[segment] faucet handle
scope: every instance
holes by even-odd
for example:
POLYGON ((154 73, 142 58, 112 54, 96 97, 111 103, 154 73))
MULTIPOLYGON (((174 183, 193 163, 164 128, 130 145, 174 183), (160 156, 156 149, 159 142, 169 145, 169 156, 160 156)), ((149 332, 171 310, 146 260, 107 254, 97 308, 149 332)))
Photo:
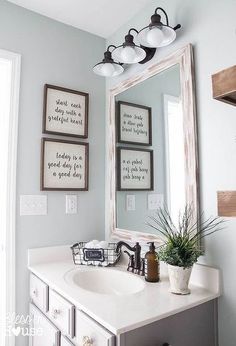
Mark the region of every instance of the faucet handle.
POLYGON ((141 266, 140 270, 139 275, 144 276, 145 274, 145 259, 143 258, 141 258, 141 266))
POLYGON ((127 271, 132 271, 133 273, 134 269, 134 255, 132 255, 127 251, 125 249, 124 253, 126 253, 129 257, 129 261, 127 269, 127 271))

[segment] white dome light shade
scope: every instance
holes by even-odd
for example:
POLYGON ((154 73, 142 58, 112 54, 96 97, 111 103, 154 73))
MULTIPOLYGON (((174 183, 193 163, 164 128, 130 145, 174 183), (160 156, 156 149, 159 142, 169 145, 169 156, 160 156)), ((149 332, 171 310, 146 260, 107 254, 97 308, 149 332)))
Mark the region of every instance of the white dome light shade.
POLYGON ((93 70, 96 75, 107 77, 113 77, 117 76, 122 73, 123 73, 124 69, 123 68, 120 64, 113 62, 101 62, 94 66, 93 70))
POLYGON ((135 45, 132 46, 128 45, 124 45, 117 47, 112 53, 112 57, 113 59, 122 63, 131 64, 137 63, 141 61, 146 58, 146 53, 144 49, 135 45))
POLYGON ((136 55, 135 48, 128 46, 124 47, 121 51, 121 59, 125 61, 134 61, 136 59, 136 55))
POLYGON ((175 39, 176 37, 176 33, 174 29, 168 26, 164 25, 160 26, 149 26, 141 30, 138 35, 138 39, 140 44, 146 47, 153 48, 163 47, 168 45, 172 43, 175 39))
POLYGON ((153 27, 152 29, 148 31, 146 35, 146 39, 149 45, 151 45, 153 47, 158 47, 162 42, 164 38, 163 32, 162 32, 161 28, 157 27, 153 27))
POLYGON ((164 36, 164 38, 162 44, 162 46, 160 47, 166 46, 172 43, 176 38, 176 31, 172 28, 168 26, 164 26, 164 24, 162 28, 162 32, 164 36))

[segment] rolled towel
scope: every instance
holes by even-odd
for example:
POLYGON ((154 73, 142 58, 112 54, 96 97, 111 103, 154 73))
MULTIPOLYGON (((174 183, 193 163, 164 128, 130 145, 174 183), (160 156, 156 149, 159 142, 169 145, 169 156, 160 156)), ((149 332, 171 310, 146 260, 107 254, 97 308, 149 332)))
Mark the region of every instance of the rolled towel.
POLYGON ((100 241, 100 243, 98 244, 100 248, 107 249, 108 247, 108 242, 106 241, 100 241))
POLYGON ((97 240, 92 240, 92 243, 95 245, 99 243, 99 241, 97 240))
POLYGON ((85 244, 85 247, 88 248, 96 248, 96 245, 100 242, 97 240, 93 240, 85 244))

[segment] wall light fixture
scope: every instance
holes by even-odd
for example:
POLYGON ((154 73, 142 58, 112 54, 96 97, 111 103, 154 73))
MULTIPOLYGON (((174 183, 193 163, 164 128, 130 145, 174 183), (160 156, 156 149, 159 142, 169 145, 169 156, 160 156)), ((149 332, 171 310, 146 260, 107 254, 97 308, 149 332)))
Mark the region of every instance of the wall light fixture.
POLYGON ((164 47, 172 43, 176 38, 176 32, 174 32, 182 26, 179 24, 173 28, 169 25, 169 20, 167 14, 163 8, 157 7, 154 14, 151 17, 151 23, 147 26, 139 31, 138 35, 138 39, 141 45, 152 48, 164 47), (166 23, 164 25, 161 21, 161 15, 156 12, 160 11, 164 14, 166 23))
POLYGON ((154 14, 151 17, 151 23, 139 31, 134 28, 131 28, 125 38, 125 42, 121 45, 117 47, 113 45, 109 46, 104 54, 104 59, 93 67, 93 72, 101 76, 108 77, 118 76, 124 71, 123 64, 133 64, 138 63, 143 64, 152 59, 155 54, 157 48, 166 46, 172 43, 176 38, 176 30, 182 27, 179 24, 174 27, 169 26, 169 21, 166 11, 160 7, 157 7, 154 14), (136 33, 140 46, 134 43, 134 36, 130 33, 133 31, 136 33), (158 12, 164 13, 165 20, 165 24, 163 24, 161 16, 158 12), (110 48, 114 48, 111 53, 110 48))
POLYGON ((146 55, 146 54, 145 50, 134 43, 134 36, 130 34, 132 33, 130 32, 134 31, 138 34, 137 30, 133 28, 131 28, 128 33, 125 37, 125 42, 121 45, 117 47, 113 50, 112 55, 113 59, 122 63, 131 64, 137 63, 145 59, 146 55))
POLYGON ((115 48, 117 47, 113 45, 109 45, 106 52, 104 54, 104 59, 93 67, 93 70, 95 74, 106 77, 112 77, 117 76, 123 72, 125 70, 119 62, 115 62, 112 57, 112 53, 110 52, 110 48, 115 48))

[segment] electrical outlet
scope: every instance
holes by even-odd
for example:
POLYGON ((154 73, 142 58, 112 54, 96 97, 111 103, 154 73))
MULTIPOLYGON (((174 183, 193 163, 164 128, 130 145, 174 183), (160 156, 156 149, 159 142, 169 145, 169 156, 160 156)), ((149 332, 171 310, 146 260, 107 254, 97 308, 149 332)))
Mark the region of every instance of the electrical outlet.
POLYGON ((126 210, 129 211, 134 211, 135 209, 135 195, 127 195, 126 198, 126 210))
POLYGON ((163 207, 164 198, 163 194, 148 194, 148 209, 151 210, 156 210, 160 207, 163 207))
POLYGON ((66 214, 76 214, 77 212, 77 195, 66 195, 66 214))
POLYGON ((45 195, 21 195, 20 198, 20 215, 24 216, 27 215, 47 215, 47 196, 45 195))

